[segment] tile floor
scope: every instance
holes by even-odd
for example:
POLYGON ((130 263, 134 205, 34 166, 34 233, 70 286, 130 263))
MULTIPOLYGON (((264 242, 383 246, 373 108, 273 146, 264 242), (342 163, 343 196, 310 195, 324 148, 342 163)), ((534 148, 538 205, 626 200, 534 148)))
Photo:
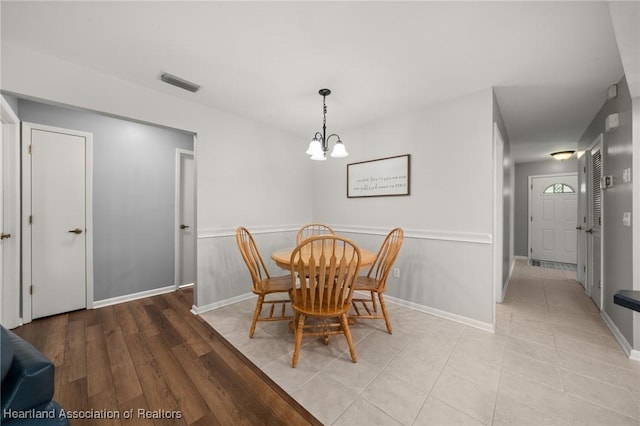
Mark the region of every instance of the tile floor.
POLYGON ((321 421, 328 425, 617 425, 640 425, 640 362, 628 360, 601 319, 595 306, 575 280, 574 272, 530 266, 518 260, 504 303, 497 305, 497 332, 493 334, 390 303, 389 308, 395 333, 388 335, 382 320, 361 320, 351 328, 358 356, 358 364, 351 363, 346 342, 342 336, 332 336, 328 347, 315 337, 304 338, 297 369, 290 367, 294 338, 285 322, 259 322, 253 340, 247 337, 255 298, 203 314, 203 318, 321 421))

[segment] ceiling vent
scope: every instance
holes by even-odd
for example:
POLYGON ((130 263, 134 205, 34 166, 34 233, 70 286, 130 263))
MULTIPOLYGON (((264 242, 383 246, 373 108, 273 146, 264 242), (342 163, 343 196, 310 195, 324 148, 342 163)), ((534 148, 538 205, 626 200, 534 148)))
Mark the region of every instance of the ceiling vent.
POLYGON ((162 73, 160 77, 161 80, 167 83, 194 93, 200 89, 200 85, 198 85, 168 73, 162 73))

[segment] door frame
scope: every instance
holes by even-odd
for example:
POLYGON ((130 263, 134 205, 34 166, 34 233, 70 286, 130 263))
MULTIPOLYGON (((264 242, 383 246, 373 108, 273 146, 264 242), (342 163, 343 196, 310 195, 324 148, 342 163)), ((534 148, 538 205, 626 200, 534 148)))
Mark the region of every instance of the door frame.
POLYGON ((0 261, 2 265, 0 280, 0 321, 6 328, 14 328, 22 324, 21 320, 20 257, 20 244, 21 240, 20 229, 20 216, 21 212, 20 195, 20 122, 18 117, 7 101, 4 96, 0 96, 1 105, 0 110, 0 120, 2 124, 2 137, 0 174, 2 172, 1 195, 3 199, 3 222, 0 226, 3 232, 11 234, 10 239, 3 240, 0 255, 0 261))
POLYGON ((576 226, 578 233, 577 258, 577 270, 576 279, 586 291, 588 283, 587 281, 588 273, 587 268, 588 258, 587 245, 588 247, 586 230, 587 228, 588 204, 587 178, 588 158, 587 150, 577 152, 578 162, 578 212, 576 226))
POLYGON ((540 175, 532 175, 528 176, 528 218, 527 222, 528 230, 528 244, 527 257, 529 261, 531 261, 532 255, 533 238, 532 237, 532 225, 531 227, 533 212, 533 179, 538 178, 557 177, 572 176, 576 176, 576 180, 578 176, 577 170, 576 172, 564 173, 556 173, 540 175))
MULTIPOLYGON (((500 303, 504 301, 504 283, 503 279, 504 263, 504 195, 504 165, 504 140, 497 124, 495 121, 493 125, 494 131, 493 135, 494 143, 494 201, 493 248, 494 263, 493 267, 494 289, 494 301, 500 303)), ((494 327, 496 319, 494 302, 494 327)))
MULTIPOLYGON (((181 269, 180 260, 181 241, 180 224, 180 212, 181 188, 182 164, 181 160, 183 156, 189 155, 193 157, 194 165, 194 173, 195 175, 195 155, 194 151, 176 148, 175 161, 175 195, 174 236, 174 283, 176 290, 180 288, 180 273, 181 269)), ((194 245, 197 245, 197 228, 196 223, 193 224, 194 240, 194 245)), ((196 261, 194 257, 194 274, 197 274, 196 261)), ((195 204, 194 207, 194 221, 196 221, 197 214, 195 204)), ((195 194, 196 176, 194 175, 194 202, 195 200, 195 194)), ((194 246, 194 256, 197 256, 197 250, 194 246)))
MULTIPOLYGON (((593 185, 592 170, 592 150, 598 145, 600 145, 601 161, 601 179, 604 175, 605 162, 604 155, 604 134, 600 133, 589 146, 587 150, 587 172, 586 176, 587 190, 587 229, 593 222, 593 209, 591 197, 592 192, 591 187, 593 185)), ((592 235, 585 238, 587 254, 587 260, 585 293, 593 300, 592 293, 592 286, 589 280, 592 279, 592 284, 596 284, 593 272, 593 237, 592 235)), ((604 257, 604 238, 605 230, 604 221, 600 222, 600 245, 599 249, 600 261, 600 273, 598 278, 600 283, 600 296, 599 294, 600 305, 594 302, 600 311, 604 311, 604 265, 603 261, 604 257)), ((605 195, 601 187, 601 218, 604 218, 605 208, 605 195)))
POLYGON ((31 322, 32 318, 31 273, 32 264, 31 251, 31 244, 32 238, 30 222, 31 204, 31 165, 29 147, 31 139, 31 133, 33 129, 58 133, 70 134, 85 138, 85 216, 86 232, 85 236, 86 270, 86 309, 92 309, 94 292, 93 279, 93 144, 92 133, 32 123, 22 122, 22 129, 21 147, 22 155, 22 214, 23 248, 22 252, 23 260, 22 293, 23 304, 22 302, 23 323, 31 322))

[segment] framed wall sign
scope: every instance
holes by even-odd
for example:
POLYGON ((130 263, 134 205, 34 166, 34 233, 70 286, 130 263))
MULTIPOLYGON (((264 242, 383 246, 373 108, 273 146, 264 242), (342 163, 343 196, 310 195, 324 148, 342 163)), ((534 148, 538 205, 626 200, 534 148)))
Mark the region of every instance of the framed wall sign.
POLYGON ((390 196, 405 196, 410 194, 410 154, 347 164, 347 198, 367 197, 390 196))

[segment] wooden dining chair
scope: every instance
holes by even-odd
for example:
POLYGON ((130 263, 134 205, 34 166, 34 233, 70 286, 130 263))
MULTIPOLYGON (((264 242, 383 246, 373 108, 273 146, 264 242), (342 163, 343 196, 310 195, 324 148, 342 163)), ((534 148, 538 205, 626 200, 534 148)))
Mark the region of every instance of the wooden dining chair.
POLYGON ((370 298, 353 297, 352 303, 355 313, 352 317, 368 319, 384 319, 389 334, 392 334, 392 329, 385 303, 383 295, 387 287, 387 279, 393 265, 402 245, 404 234, 402 228, 395 228, 389 232, 382 244, 377 255, 376 260, 372 265, 366 276, 358 276, 355 285, 355 290, 369 292, 370 298), (377 312, 376 295, 379 301, 382 314, 377 312))
POLYGON ((257 321, 268 321, 289 320, 293 319, 291 315, 285 315, 287 303, 290 303, 290 298, 265 300, 267 295, 277 293, 283 293, 288 294, 292 287, 289 275, 275 277, 271 277, 261 256, 254 240, 250 232, 245 227, 238 227, 236 231, 236 240, 241 253, 242 257, 248 268, 252 279, 252 292, 258 296, 249 333, 249 338, 253 337, 256 327, 257 321), (261 316, 263 304, 267 304, 271 305, 267 316, 261 316), (278 315, 274 316, 276 313, 276 304, 281 306, 278 315))
POLYGON ((361 256, 359 248, 349 239, 333 235, 320 235, 303 240, 292 252, 290 263, 292 290, 291 295, 294 318, 295 344, 291 367, 296 367, 303 335, 323 336, 325 345, 329 343, 329 334, 344 334, 347 341, 353 363, 358 362, 348 323, 347 316, 352 300, 355 280, 359 269, 361 256), (306 318, 317 318, 320 322, 305 324, 306 318))
POLYGON ((313 224, 308 224, 301 227, 296 236, 296 244, 300 244, 304 240, 310 237, 320 235, 326 235, 328 234, 335 235, 334 230, 329 226, 324 224, 316 223, 311 223, 313 224))

